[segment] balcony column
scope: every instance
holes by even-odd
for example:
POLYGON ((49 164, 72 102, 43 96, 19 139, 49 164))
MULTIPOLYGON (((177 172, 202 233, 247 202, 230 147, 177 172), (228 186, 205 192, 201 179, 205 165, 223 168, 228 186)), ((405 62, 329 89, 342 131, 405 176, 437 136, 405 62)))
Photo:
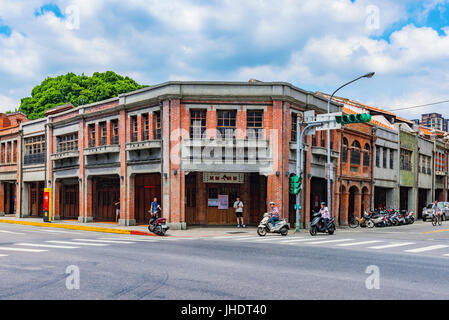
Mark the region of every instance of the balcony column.
POLYGON ((207 137, 210 138, 216 138, 217 134, 216 135, 217 125, 217 111, 212 108, 206 113, 207 135, 207 137))
POLYGON ((130 220, 129 212, 130 208, 130 203, 128 203, 134 199, 129 199, 128 188, 128 184, 132 182, 128 178, 127 174, 126 155, 126 143, 130 137, 130 117, 127 115, 125 110, 120 110, 119 129, 120 156, 120 212, 119 225, 129 226, 130 225, 135 225, 135 220, 130 220))
POLYGON ((149 112, 148 117, 149 131, 148 136, 148 140, 154 140, 154 116, 153 112, 149 112))
POLYGON ((95 123, 95 146, 100 146, 100 130, 99 123, 95 123))
POLYGON ((112 127, 111 129, 112 124, 111 121, 107 121, 106 124, 106 145, 111 145, 112 135, 112 127))
POLYGON ((138 114, 137 117, 137 141, 142 141, 143 131, 143 122, 142 124, 143 118, 141 114, 138 114))
POLYGON ((244 140, 246 138, 247 120, 247 115, 246 110, 243 110, 243 107, 239 107, 241 108, 237 111, 236 120, 236 139, 240 139, 244 140))

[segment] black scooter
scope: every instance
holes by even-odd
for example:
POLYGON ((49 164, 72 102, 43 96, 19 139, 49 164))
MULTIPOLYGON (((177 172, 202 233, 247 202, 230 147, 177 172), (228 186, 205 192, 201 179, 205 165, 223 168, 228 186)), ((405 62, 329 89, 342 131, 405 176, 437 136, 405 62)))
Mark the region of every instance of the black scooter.
POLYGON ((316 236, 318 232, 322 233, 326 233, 326 232, 330 235, 334 234, 336 228, 334 218, 329 218, 326 224, 324 220, 323 220, 320 213, 318 212, 317 212, 313 214, 313 219, 311 223, 310 229, 310 233, 312 236, 316 236))

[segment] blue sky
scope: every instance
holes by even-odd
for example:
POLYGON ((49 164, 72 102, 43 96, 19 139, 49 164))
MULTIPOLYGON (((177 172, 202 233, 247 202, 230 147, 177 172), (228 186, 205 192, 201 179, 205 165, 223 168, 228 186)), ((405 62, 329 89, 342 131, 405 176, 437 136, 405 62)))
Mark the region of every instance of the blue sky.
MULTIPOLYGON (((19 107, 21 98, 30 95, 31 89, 47 77, 71 72, 88 74, 109 70, 132 77, 142 84, 155 84, 171 80, 208 80, 247 81, 251 78, 267 81, 286 81, 307 90, 329 92, 343 83, 369 71, 377 72, 374 78, 357 82, 339 93, 344 96, 386 109, 427 103, 449 99, 449 18, 449 0, 370 0, 276 0, 248 0, 244 2, 232 0, 128 0, 63 0, 59 1, 21 0, 14 1, 0 0, 0 112, 19 107)), ((424 108, 399 114, 411 118, 431 110, 424 108)), ((431 108, 449 117, 448 104, 431 108)))

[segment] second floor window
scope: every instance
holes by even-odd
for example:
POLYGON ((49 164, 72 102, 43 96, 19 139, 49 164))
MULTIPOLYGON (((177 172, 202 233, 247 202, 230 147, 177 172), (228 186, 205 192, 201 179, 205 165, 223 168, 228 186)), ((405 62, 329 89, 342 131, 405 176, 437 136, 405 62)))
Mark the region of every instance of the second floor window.
POLYGON ((99 123, 100 137, 100 145, 106 145, 107 141, 107 135, 106 122, 101 122, 99 123))
POLYGON ((95 147, 96 145, 96 131, 95 124, 92 124, 88 126, 89 136, 89 147, 95 147))
POLYGON ((234 110, 219 110, 217 113, 217 129, 219 133, 220 133, 222 138, 234 138, 235 131, 236 127, 236 113, 238 113, 234 110))
POLYGON ((73 133, 71 134, 65 135, 57 137, 57 152, 61 152, 78 151, 78 133, 73 133))
POLYGON ((149 118, 148 114, 144 114, 142 115, 143 123, 143 127, 142 140, 145 141, 149 140, 149 118))
POLYGON ((118 144, 119 144, 119 131, 118 120, 111 120, 111 144, 115 145, 118 144))
POLYGON ((351 154, 350 163, 353 165, 360 165, 361 159, 361 147, 358 141, 354 141, 351 147, 351 154))
POLYGON ((383 149, 383 168, 387 168, 387 155, 388 149, 384 148, 383 149))
POLYGON ((370 166, 370 147, 367 143, 366 145, 365 143, 364 150, 363 165, 366 166, 370 166))
POLYGON ((190 113, 190 138, 193 138, 198 139, 202 137, 206 129, 206 110, 191 110, 190 113))
POLYGON ((35 136, 37 137, 24 138, 24 164, 45 163, 46 151, 45 136, 35 136))
POLYGON ((292 113, 291 126, 291 141, 297 142, 297 129, 298 115, 296 113, 292 113))
POLYGON ((408 171, 412 171, 412 152, 408 150, 402 149, 401 148, 400 155, 400 169, 403 170, 408 171))
POLYGON ((132 116, 131 119, 131 141, 134 142, 138 140, 138 131, 137 116, 132 116))
POLYGON ((348 159, 348 142, 346 138, 343 138, 342 148, 341 161, 343 163, 347 163, 348 159))
POLYGON ((390 169, 394 169, 394 157, 395 153, 393 149, 390 149, 390 169))
POLYGON ((162 133, 161 128, 162 130, 161 123, 161 115, 159 111, 155 112, 154 111, 153 118, 154 125, 153 123, 154 131, 154 139, 159 140, 161 139, 161 135, 162 133))
MULTIPOLYGON (((262 138, 263 134, 262 135, 263 125, 263 111, 261 110, 248 110, 247 113, 247 137, 251 139, 253 139, 262 138)), ((296 122, 295 120, 295 124, 296 126, 296 122)))

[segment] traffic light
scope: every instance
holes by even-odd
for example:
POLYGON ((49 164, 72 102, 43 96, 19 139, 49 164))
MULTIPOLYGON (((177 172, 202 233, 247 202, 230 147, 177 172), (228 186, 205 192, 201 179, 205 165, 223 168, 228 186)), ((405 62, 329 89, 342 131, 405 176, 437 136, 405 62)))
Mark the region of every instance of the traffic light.
POLYGON ((372 117, 370 114, 366 113, 362 114, 354 114, 348 115, 336 116, 336 122, 339 124, 343 124, 362 123, 366 123, 371 121, 372 117))
POLYGON ((290 176, 290 193, 296 195, 300 193, 302 182, 302 177, 294 175, 290 176))

